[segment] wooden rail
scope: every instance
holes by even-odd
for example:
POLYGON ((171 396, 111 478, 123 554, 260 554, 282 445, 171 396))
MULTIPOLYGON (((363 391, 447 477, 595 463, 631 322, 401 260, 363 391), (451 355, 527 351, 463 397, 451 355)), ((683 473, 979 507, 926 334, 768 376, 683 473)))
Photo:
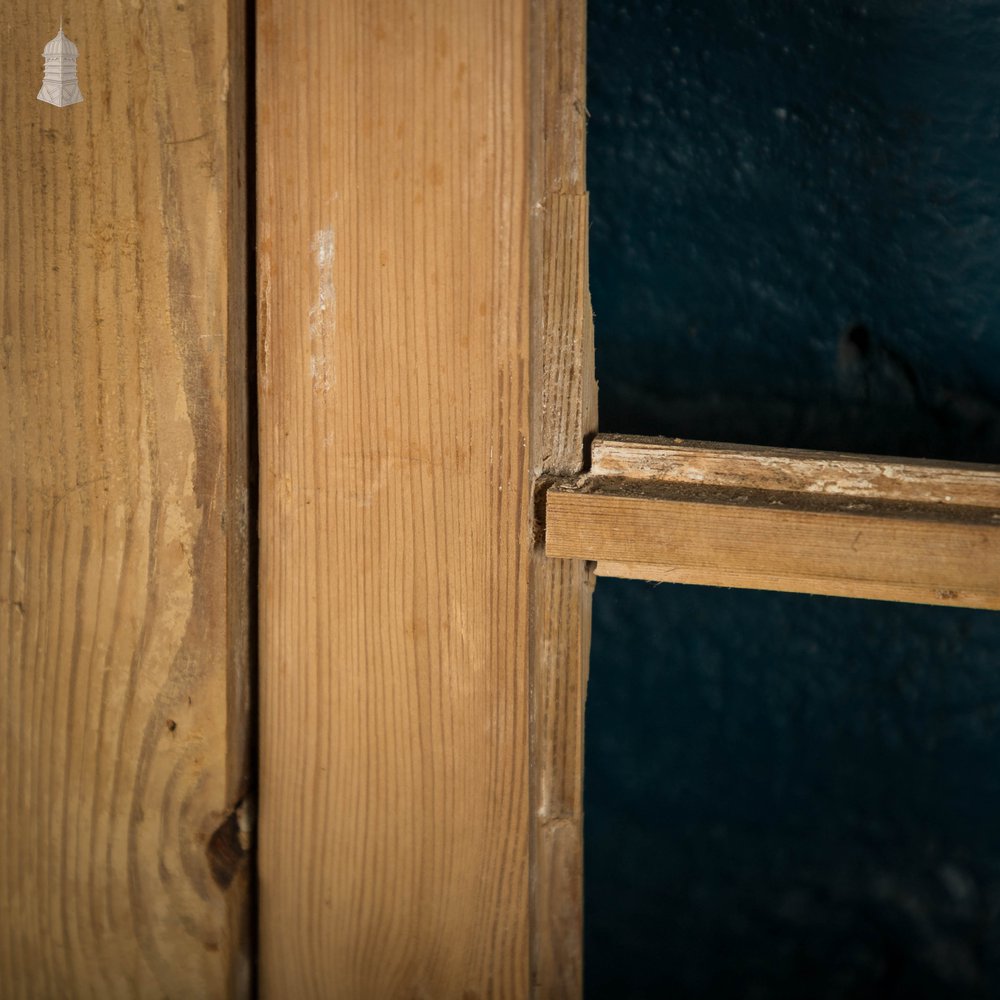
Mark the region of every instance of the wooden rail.
POLYGON ((1000 467, 750 447, 664 439, 603 436, 594 440, 590 472, 552 486, 546 500, 546 552, 550 557, 594 560, 597 575, 993 609, 1000 609, 1000 467))

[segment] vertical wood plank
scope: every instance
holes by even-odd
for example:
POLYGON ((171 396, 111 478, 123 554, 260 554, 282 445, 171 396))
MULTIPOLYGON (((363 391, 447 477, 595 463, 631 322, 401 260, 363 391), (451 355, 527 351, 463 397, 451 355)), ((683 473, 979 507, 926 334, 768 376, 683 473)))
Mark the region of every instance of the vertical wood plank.
POLYGON ((8 0, 0 28, 0 506, 0 992, 6 997, 214 997, 247 995, 245 835, 237 808, 246 790, 247 620, 246 536, 245 179, 244 13, 241 2, 151 4, 90 0, 8 0), (62 110, 37 101, 44 47, 62 18, 80 52, 79 75, 85 102, 62 110))
MULTIPOLYGON (((579 920, 579 706, 586 641, 586 582, 579 567, 549 577, 533 541, 533 472, 578 470, 584 427, 591 419, 586 388, 567 404, 557 382, 583 386, 590 362, 585 345, 585 202, 580 171, 531 168, 551 127, 541 123, 538 94, 566 76, 557 66, 559 17, 572 6, 516 0, 343 0, 261 0, 258 11, 261 502, 261 981, 265 997, 526 997, 540 981, 531 965, 578 953, 579 920), (547 271, 542 242, 571 256, 572 280, 562 292, 563 270, 547 271), (549 675, 534 698, 531 670, 539 659, 549 675), (561 910, 556 921, 531 915, 536 901, 561 910), (551 805, 539 832, 533 819, 539 794, 551 805), (547 928, 544 956, 530 942, 540 922, 547 928), (557 677, 559 649, 573 656, 563 680, 557 677), (547 885, 534 890, 532 865, 541 862, 547 885), (542 751, 547 763, 533 776, 533 757, 542 751)), ((553 134, 579 155, 581 133, 553 134)), ((581 72, 582 34, 575 35, 571 64, 581 72)), ((543 111, 563 118, 565 106, 553 99, 543 111)))
MULTIPOLYGON (((532 258, 532 475, 540 494, 554 477, 572 476, 584 470, 584 443, 597 429, 597 387, 594 375, 593 323, 589 292, 589 204, 585 175, 586 131, 586 0, 545 0, 532 5, 532 258)), ((539 545, 531 557, 533 898, 532 904, 533 994, 540 998, 571 998, 583 995, 583 753, 584 707, 589 659, 593 573, 583 561, 547 559, 539 545)))
POLYGON ((527 625, 531 506, 528 478, 528 175, 526 2, 350 0, 341 3, 264 1, 259 10, 261 371, 261 906, 262 984, 264 997, 519 997, 528 993, 529 850, 527 625))

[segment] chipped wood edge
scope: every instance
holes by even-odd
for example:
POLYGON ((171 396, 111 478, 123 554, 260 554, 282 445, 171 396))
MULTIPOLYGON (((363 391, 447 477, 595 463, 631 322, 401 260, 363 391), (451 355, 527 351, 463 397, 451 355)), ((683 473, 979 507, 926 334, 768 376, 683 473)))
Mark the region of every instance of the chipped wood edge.
POLYGON ((731 487, 969 506, 1000 507, 1000 466, 739 445, 665 438, 601 435, 593 440, 591 474, 595 478, 619 477, 631 480, 660 483, 687 483, 720 487, 731 487))

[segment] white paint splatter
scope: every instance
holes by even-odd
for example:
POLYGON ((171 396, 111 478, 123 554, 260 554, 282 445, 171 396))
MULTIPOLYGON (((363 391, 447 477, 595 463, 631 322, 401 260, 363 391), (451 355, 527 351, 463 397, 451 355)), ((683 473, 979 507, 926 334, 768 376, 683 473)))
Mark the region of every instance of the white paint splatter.
POLYGON ((313 355, 310 360, 310 373, 314 388, 318 391, 328 392, 331 386, 331 377, 329 360, 324 356, 317 356, 313 355))
POLYGON ((316 300, 309 311, 311 349, 310 374, 314 391, 327 393, 335 382, 335 373, 329 355, 336 329, 336 294, 334 284, 335 238, 332 227, 315 232, 310 248, 318 273, 316 300))

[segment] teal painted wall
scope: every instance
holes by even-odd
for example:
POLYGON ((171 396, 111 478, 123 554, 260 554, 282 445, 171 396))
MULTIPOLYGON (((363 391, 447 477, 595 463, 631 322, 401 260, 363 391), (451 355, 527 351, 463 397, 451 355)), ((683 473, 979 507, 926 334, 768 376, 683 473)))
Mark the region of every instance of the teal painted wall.
MULTIPOLYGON (((1000 2, 653 2, 590 0, 588 169, 592 201, 591 256, 602 430, 793 446, 1000 462, 1000 2)), ((601 580, 596 593, 586 762, 587 994, 596 997, 1000 997, 1000 614, 601 580)))

